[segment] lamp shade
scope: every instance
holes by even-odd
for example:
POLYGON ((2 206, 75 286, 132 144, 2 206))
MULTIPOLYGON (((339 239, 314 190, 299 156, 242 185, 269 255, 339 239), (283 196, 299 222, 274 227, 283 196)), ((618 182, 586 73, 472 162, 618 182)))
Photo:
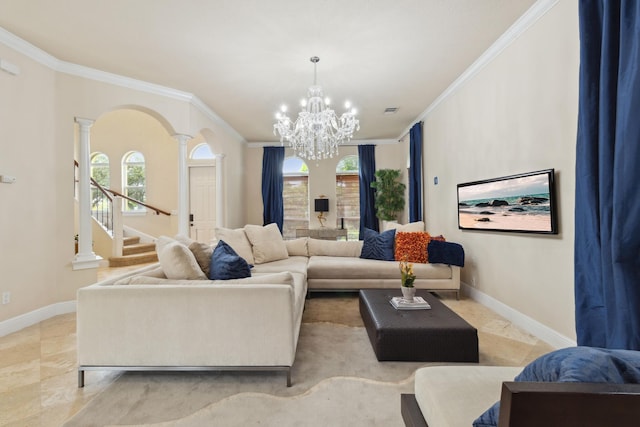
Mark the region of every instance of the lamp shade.
POLYGON ((315 207, 315 212, 328 212, 329 210, 329 200, 327 199, 314 199, 315 207))

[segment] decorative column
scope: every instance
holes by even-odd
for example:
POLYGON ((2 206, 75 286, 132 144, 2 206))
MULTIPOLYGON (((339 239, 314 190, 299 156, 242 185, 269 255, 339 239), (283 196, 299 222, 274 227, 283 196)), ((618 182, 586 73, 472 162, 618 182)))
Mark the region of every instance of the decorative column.
POLYGON ((224 154, 215 154, 216 168, 216 227, 226 227, 225 211, 224 207, 224 190, 223 179, 224 175, 223 166, 224 154))
POLYGON ((96 255, 93 251, 92 244, 93 240, 92 233, 91 203, 90 190, 90 128, 93 124, 94 120, 75 117, 75 121, 79 126, 79 156, 78 161, 79 165, 78 200, 78 251, 72 263, 73 270, 97 268, 102 258, 96 255))
POLYGON ((193 137, 183 134, 177 134, 173 136, 179 142, 178 159, 178 234, 186 236, 190 236, 189 229, 189 208, 188 201, 189 191, 188 184, 187 151, 187 142, 193 137))

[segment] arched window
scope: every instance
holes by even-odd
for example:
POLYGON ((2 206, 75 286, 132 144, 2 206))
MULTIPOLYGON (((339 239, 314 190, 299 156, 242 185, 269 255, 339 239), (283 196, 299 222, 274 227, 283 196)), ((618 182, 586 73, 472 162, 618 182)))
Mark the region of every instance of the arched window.
POLYGON ((91 155, 91 165, 90 174, 93 179, 99 184, 103 187, 109 188, 110 184, 110 177, 109 160, 108 156, 100 152, 96 152, 91 155))
POLYGON ((308 168, 305 162, 297 157, 286 157, 283 163, 283 200, 284 208, 283 237, 291 239, 296 237, 296 228, 308 228, 309 224, 309 208, 308 185, 308 168))
MULTIPOLYGON (((139 152, 131 152, 126 154, 123 160, 123 193, 130 198, 142 202, 146 202, 146 184, 145 161, 144 156, 139 152)), ((125 200, 123 204, 125 212, 141 212, 145 211, 145 207, 129 200, 125 200)))
MULTIPOLYGON (((110 175, 109 160, 108 156, 99 152, 91 154, 90 161, 90 172, 91 178, 101 186, 106 189, 110 188, 110 175)), ((92 208, 96 208, 105 201, 101 191, 92 184, 91 186, 92 208)))
POLYGON ((357 155, 349 155, 341 159, 336 166, 336 202, 337 228, 344 226, 348 231, 348 240, 358 240, 359 236, 360 218, 359 195, 359 163, 357 155))
POLYGON ((207 143, 202 143, 193 148, 191 153, 190 158, 194 160, 203 160, 214 159, 215 157, 210 147, 207 143))

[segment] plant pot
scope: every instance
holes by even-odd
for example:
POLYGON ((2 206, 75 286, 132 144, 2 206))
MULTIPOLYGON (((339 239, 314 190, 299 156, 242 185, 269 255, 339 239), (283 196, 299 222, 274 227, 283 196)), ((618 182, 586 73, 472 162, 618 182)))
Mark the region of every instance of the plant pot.
POLYGON ((408 302, 413 302, 414 300, 416 290, 415 287, 409 287, 401 286, 402 293, 403 295, 403 299, 408 302))

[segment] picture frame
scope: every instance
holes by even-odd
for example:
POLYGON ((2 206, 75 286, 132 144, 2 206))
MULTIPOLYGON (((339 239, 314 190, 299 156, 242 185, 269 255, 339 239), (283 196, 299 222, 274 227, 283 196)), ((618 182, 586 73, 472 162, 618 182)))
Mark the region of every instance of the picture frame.
POLYGON ((489 179, 457 184, 458 218, 458 228, 462 230, 473 230, 549 234, 558 234, 557 217, 557 208, 555 200, 555 169, 546 169, 537 171, 489 179))

